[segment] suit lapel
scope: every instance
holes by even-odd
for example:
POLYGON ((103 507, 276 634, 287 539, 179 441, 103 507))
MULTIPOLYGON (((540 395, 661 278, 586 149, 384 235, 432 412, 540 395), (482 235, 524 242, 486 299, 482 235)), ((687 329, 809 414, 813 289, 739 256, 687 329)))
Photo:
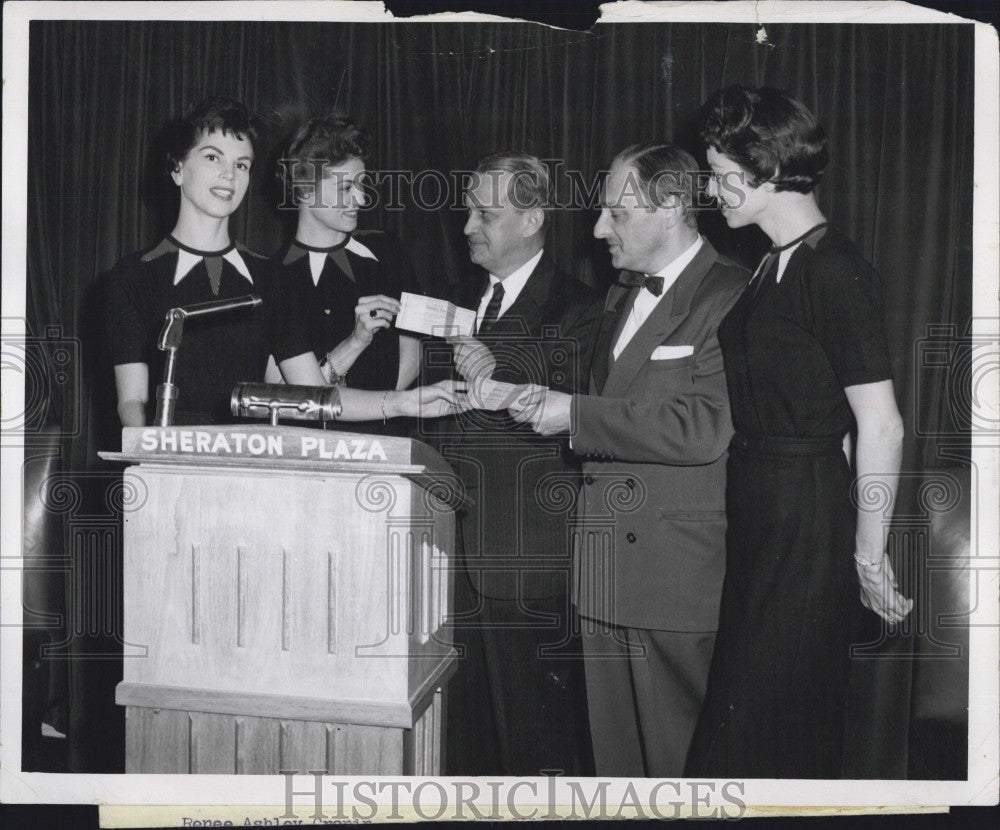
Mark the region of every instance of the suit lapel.
MULTIPOLYGON (((661 344, 673 333, 689 314, 691 302, 695 293, 719 255, 706 240, 694 258, 683 271, 611 366, 602 393, 613 398, 624 394, 640 369, 649 359, 654 349, 661 344)), ((617 327, 619 331, 624 320, 624 312, 617 327)), ((625 304, 630 311, 632 302, 625 304)), ((632 294, 637 293, 638 289, 633 289, 632 294)))
POLYGON ((614 361, 612 347, 620 333, 634 301, 635 290, 628 290, 614 285, 610 290, 607 305, 604 311, 593 354, 592 369, 593 391, 601 395, 607 379, 610 368, 614 361))
POLYGON ((490 330, 490 334, 516 334, 527 335, 537 333, 544 317, 545 307, 549 297, 554 271, 554 267, 547 254, 543 254, 516 299, 490 330))
MULTIPOLYGON (((488 339, 492 334, 529 334, 539 329, 544 319, 556 272, 554 264, 546 251, 539 261, 517 298, 483 337, 488 339)), ((455 304, 476 312, 489 284, 488 275, 481 271, 477 274, 471 275, 448 293, 448 299, 455 304)))

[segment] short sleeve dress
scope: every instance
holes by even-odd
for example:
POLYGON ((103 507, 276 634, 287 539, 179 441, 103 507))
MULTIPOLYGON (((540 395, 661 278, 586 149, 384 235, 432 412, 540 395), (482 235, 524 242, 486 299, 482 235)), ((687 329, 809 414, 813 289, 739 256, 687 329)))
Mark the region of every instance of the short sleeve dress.
POLYGON ((230 399, 233 386, 242 381, 263 381, 269 354, 279 362, 310 350, 302 329, 286 323, 302 313, 303 300, 276 283, 272 267, 265 258, 237 245, 220 251, 206 252, 190 248, 169 236, 151 250, 130 255, 117 264, 110 274, 105 317, 113 364, 147 363, 150 374, 150 391, 146 423, 152 423, 155 409, 155 388, 162 380, 166 353, 155 347, 169 309, 256 293, 264 301, 259 307, 225 312, 186 321, 181 345, 178 351, 174 379, 178 392, 174 421, 178 424, 231 423, 230 399))
POLYGON ((719 626, 706 697, 689 755, 686 775, 699 777, 840 778, 850 649, 863 614, 853 556, 856 515, 851 499, 853 476, 842 448, 842 438, 856 427, 844 387, 892 379, 878 276, 848 240, 824 224, 764 258, 754 279, 719 328, 735 430, 727 468, 727 564, 719 626))
MULTIPOLYGON (((402 292, 420 293, 416 277, 397 239, 390 234, 379 231, 359 231, 349 236, 338 245, 327 248, 316 248, 294 240, 278 253, 273 260, 280 280, 309 298, 305 314, 300 320, 308 338, 309 346, 319 359, 350 335, 355 326, 354 309, 360 297, 381 294, 399 299, 402 292)), ((372 390, 395 389, 399 370, 399 333, 393 326, 376 332, 371 344, 364 350, 346 374, 346 385, 353 388, 372 390)), ((343 428, 352 431, 399 434, 405 434, 408 427, 407 419, 397 419, 387 424, 380 421, 344 423, 343 428)))

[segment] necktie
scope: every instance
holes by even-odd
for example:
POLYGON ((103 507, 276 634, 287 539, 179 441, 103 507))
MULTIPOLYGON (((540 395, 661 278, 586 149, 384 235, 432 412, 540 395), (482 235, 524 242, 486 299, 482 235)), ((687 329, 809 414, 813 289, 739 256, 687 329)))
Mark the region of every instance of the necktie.
POLYGON ((619 284, 629 287, 644 287, 655 296, 659 296, 663 293, 664 279, 662 276, 648 276, 644 274, 630 271, 623 271, 620 275, 618 280, 619 284))
POLYGON ((497 282, 493 287, 493 292, 485 310, 484 315, 479 327, 479 333, 485 333, 489 331, 499 318, 499 314, 504 294, 503 286, 501 282, 497 282))

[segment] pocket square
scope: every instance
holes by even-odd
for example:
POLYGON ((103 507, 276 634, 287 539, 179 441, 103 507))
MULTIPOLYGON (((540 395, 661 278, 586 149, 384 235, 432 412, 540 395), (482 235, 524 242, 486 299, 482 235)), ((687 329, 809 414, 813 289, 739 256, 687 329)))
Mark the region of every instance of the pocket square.
POLYGON ((666 360, 682 358, 693 355, 694 350, 692 345, 682 345, 680 346, 658 346, 651 354, 651 360, 666 360))

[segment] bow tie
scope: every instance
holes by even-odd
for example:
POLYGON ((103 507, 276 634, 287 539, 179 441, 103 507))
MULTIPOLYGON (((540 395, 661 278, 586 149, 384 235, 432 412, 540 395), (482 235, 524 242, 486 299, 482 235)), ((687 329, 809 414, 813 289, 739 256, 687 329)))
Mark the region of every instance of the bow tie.
POLYGON ((648 276, 641 273, 629 271, 624 271, 619 275, 618 283, 628 287, 637 287, 644 288, 652 294, 658 297, 662 295, 664 284, 664 278, 661 276, 648 276))

